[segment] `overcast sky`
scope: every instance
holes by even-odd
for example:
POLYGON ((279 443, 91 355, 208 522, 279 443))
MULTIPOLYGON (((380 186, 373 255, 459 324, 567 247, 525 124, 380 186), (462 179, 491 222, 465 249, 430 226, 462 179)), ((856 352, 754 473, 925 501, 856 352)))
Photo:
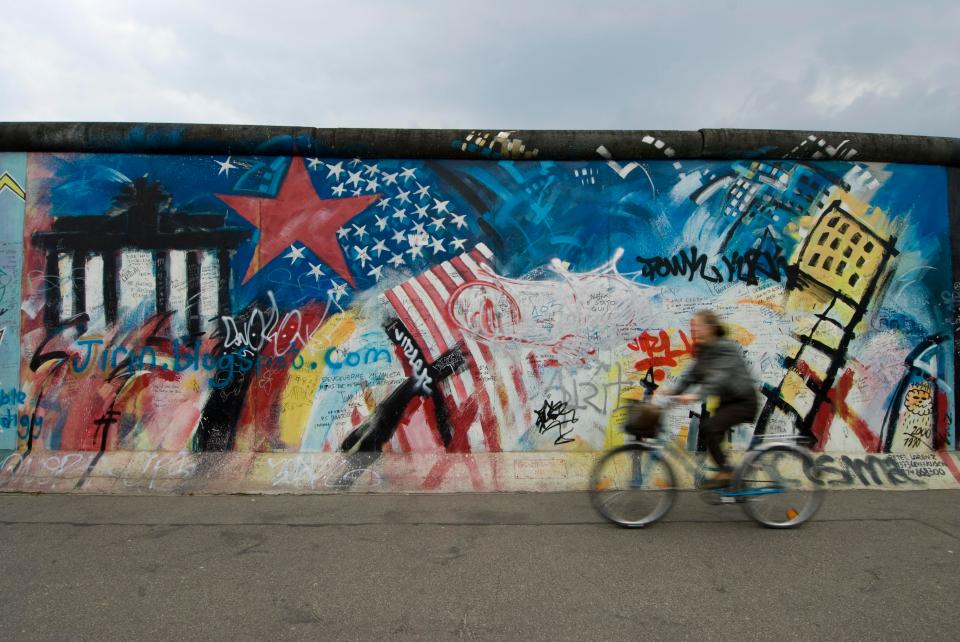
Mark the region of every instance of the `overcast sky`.
POLYGON ((960 136, 960 2, 903 0, 755 2, 744 0, 692 1, 436 0, 248 1, 166 0, 159 2, 0 0, 0 120, 203 122, 340 127, 392 127, 530 129, 688 129, 726 127, 843 130, 960 136))

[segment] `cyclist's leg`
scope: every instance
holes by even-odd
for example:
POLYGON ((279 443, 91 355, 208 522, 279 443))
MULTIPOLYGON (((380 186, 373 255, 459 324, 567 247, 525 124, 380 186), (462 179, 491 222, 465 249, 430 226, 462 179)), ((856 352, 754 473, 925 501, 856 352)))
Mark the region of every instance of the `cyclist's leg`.
POLYGON ((701 426, 704 442, 708 451, 720 470, 715 481, 712 485, 718 486, 728 485, 731 477, 732 469, 728 464, 726 456, 722 448, 723 441, 728 431, 738 424, 754 420, 757 412, 756 402, 737 402, 728 404, 723 404, 705 419, 701 426))

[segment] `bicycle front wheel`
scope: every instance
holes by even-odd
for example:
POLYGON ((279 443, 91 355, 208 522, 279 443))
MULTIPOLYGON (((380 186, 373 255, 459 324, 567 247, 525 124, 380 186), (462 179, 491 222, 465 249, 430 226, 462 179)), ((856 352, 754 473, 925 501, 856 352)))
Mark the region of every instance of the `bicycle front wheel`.
POLYGON ((675 499, 676 487, 673 470, 659 449, 637 443, 618 447, 604 455, 595 465, 591 479, 590 493, 592 502, 596 510, 607 519, 619 525, 630 528, 642 528, 662 518, 670 509, 675 499))
POLYGON ((811 518, 816 513, 823 501, 823 487, 807 473, 814 469, 812 456, 806 450, 787 444, 778 444, 748 453, 738 468, 733 484, 734 494, 738 499, 747 515, 759 523, 770 528, 789 528, 799 526, 811 518))

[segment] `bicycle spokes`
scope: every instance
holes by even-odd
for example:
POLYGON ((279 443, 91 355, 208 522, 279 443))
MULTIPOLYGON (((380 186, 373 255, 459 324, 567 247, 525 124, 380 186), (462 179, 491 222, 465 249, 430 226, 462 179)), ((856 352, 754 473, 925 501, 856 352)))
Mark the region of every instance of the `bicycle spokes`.
POLYGON ((601 459, 595 468, 591 487, 594 504, 603 515, 612 521, 625 526, 641 526, 651 523, 664 514, 672 502, 672 495, 675 486, 672 471, 658 451, 637 445, 631 445, 610 452, 601 459))
POLYGON ((809 455, 790 446, 779 446, 748 454, 742 463, 735 491, 748 514, 764 525, 772 527, 787 527, 797 525, 810 518, 819 506, 822 497, 820 487, 804 473, 809 463, 809 455))

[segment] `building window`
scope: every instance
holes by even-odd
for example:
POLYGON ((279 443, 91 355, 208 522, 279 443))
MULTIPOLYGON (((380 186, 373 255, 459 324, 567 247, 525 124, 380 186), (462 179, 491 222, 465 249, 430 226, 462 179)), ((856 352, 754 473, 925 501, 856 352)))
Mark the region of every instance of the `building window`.
POLYGON ((850 258, 852 255, 852 249, 850 246, 846 247, 842 255, 846 258, 850 258))
POLYGON ((808 265, 812 267, 816 267, 816 264, 820 257, 820 253, 815 253, 811 258, 809 262, 808 261, 808 265))
POLYGON ((873 250, 874 246, 872 242, 867 242, 864 247, 864 251, 867 253, 871 252, 873 250))
POLYGON ((855 273, 850 276, 848 282, 850 286, 855 286, 859 279, 859 274, 855 273))
POLYGON ((842 275, 847 265, 846 261, 841 260, 838 265, 836 270, 836 274, 838 275, 842 275))
POLYGON ((827 232, 823 232, 818 241, 818 245, 823 245, 830 234, 827 232))
POLYGON ((864 257, 860 256, 856 262, 856 267, 858 268, 862 268, 865 262, 865 261, 864 257))
POLYGON ((851 243, 855 245, 859 243, 862 237, 862 235, 858 232, 851 237, 851 243))
POLYGON ((839 245, 839 240, 838 238, 834 238, 830 244, 830 248, 834 250, 838 249, 839 245))
POLYGON ((829 270, 832 264, 833 257, 829 255, 824 261, 822 267, 822 269, 827 270, 829 270))
POLYGON ((839 217, 833 217, 828 221, 827 226, 831 228, 834 228, 839 220, 839 217))
POLYGON ((849 227, 849 224, 845 222, 841 225, 839 229, 840 233, 845 233, 849 227))

